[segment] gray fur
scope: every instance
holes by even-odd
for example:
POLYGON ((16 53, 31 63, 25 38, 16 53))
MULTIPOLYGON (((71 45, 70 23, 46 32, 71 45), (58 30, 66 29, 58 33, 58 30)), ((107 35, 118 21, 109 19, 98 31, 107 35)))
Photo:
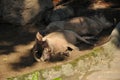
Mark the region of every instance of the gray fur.
POLYGON ((106 29, 112 26, 112 25, 109 21, 108 22, 104 16, 98 16, 96 15, 92 17, 78 17, 74 18, 64 21, 56 21, 51 23, 46 27, 45 31, 49 33, 50 32, 56 31, 59 30, 70 30, 75 32, 80 35, 88 35, 89 34, 95 36, 99 34, 103 29, 106 29))

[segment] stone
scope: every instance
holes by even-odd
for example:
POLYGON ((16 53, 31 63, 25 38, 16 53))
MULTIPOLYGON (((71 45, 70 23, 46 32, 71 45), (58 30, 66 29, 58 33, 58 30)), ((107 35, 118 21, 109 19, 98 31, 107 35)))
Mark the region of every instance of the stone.
POLYGON ((69 6, 57 6, 59 7, 54 7, 56 8, 52 11, 48 12, 48 14, 46 16, 46 22, 51 22, 58 21, 65 20, 74 16, 74 12, 72 8, 69 6))
POLYGON ((0 7, 3 9, 2 14, 4 20, 10 23, 16 24, 19 25, 25 25, 27 23, 39 13, 45 9, 45 8, 49 8, 53 7, 53 5, 52 0, 1 0, 1 4, 4 6, 0 7))
POLYGON ((2 8, 1 0, 0 1, 0 18, 2 15, 2 9, 1 6, 2 8))

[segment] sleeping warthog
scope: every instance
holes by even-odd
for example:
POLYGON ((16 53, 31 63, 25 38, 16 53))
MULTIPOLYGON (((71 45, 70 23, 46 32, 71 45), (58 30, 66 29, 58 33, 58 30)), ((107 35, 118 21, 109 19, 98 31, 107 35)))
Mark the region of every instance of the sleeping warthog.
POLYGON ((47 33, 55 31, 62 29, 60 30, 71 30, 75 32, 80 35, 85 35, 85 36, 89 35, 96 36, 97 35, 104 29, 111 27, 113 25, 108 21, 106 20, 104 16, 100 16, 94 15, 96 16, 88 17, 78 17, 74 18, 64 21, 56 21, 51 23, 46 27, 45 32, 49 32, 47 33))
POLYGON ((80 36, 79 35, 72 31, 66 30, 62 30, 64 31, 58 31, 50 33, 47 35, 43 37, 39 32, 36 34, 36 43, 33 49, 34 58, 38 61, 42 60, 43 61, 49 60, 55 57, 56 59, 62 58, 63 59, 67 56, 69 56, 69 52, 73 50, 79 50, 78 47, 75 46, 76 43, 77 45, 77 39, 89 44, 91 44, 91 43, 84 39, 80 36), (40 54, 38 55, 40 55, 40 60, 39 57, 38 59, 36 55, 40 54), (58 58, 56 58, 57 56, 58 58))

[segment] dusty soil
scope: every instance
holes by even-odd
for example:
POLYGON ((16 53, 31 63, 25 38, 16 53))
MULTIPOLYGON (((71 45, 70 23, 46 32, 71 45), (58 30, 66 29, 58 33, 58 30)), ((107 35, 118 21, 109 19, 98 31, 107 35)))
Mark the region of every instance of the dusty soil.
MULTIPOLYGON (((9 77, 16 76, 32 72, 36 70, 38 70, 49 67, 62 64, 72 60, 76 58, 79 55, 83 54, 87 51, 93 48, 95 46, 90 46, 83 43, 82 43, 79 45, 80 49, 80 51, 74 52, 72 54, 69 58, 63 61, 57 62, 39 62, 39 63, 35 61, 31 52, 31 50, 33 46, 35 37, 36 29, 30 28, 26 29, 29 31, 22 31, 22 29, 18 26, 14 26, 10 24, 0 24, 0 80, 4 80, 4 79, 9 77)), ((99 40, 97 41, 93 41, 97 46, 101 45, 106 42, 108 41, 108 37, 112 29, 108 30, 106 30, 102 32, 99 36, 99 40)), ((42 30, 41 28, 40 30, 42 30)))

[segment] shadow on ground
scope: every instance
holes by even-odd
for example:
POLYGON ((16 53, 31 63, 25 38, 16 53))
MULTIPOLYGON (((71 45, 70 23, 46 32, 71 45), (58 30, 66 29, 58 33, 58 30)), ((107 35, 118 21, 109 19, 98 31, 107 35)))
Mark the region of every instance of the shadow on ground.
POLYGON ((22 69, 26 67, 31 66, 35 63, 35 61, 31 52, 31 49, 29 49, 28 45, 29 46, 31 42, 33 42, 35 38, 35 34, 36 32, 23 31, 22 30, 20 26, 16 26, 11 24, 6 23, 8 24, 2 24, 1 22, 0 27, 0 56, 1 54, 0 59, 1 59, 0 64, 1 64, 5 67, 1 68, 3 67, 0 68, 4 70, 3 71, 7 68, 6 67, 8 64, 10 68, 11 67, 12 70, 17 70, 15 71, 22 69), (8 61, 4 61, 4 56, 7 56, 7 60, 8 61), (10 56, 10 61, 9 59, 10 56), (5 63, 7 62, 7 64, 5 63), (26 47, 27 46, 27 49, 26 47))
POLYGON ((0 55, 5 55, 6 54, 7 55, 13 52, 15 52, 15 51, 14 47, 18 45, 26 45, 30 43, 32 41, 34 41, 35 37, 35 33, 31 33, 26 31, 27 32, 23 31, 22 32, 22 28, 21 30, 19 26, 15 26, 11 24, 0 24, 0 55))
POLYGON ((34 58, 33 57, 33 53, 32 55, 31 50, 29 50, 26 54, 25 52, 26 55, 20 57, 18 62, 16 62, 10 63, 12 69, 16 71, 17 71, 30 66, 34 66, 32 65, 36 62, 34 58))

